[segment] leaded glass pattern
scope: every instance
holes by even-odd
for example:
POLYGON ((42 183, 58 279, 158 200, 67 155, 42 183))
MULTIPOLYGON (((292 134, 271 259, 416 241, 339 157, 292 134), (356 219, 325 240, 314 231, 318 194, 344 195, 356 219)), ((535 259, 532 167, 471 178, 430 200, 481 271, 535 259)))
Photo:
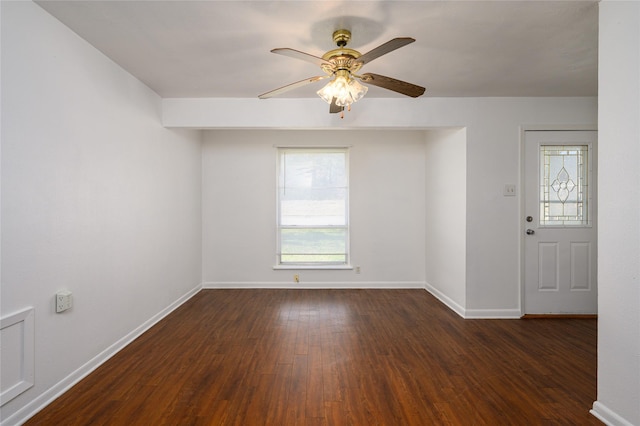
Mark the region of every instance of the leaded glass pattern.
POLYGON ((589 225, 588 208, 589 183, 588 172, 588 145, 569 146, 561 145, 540 145, 540 226, 585 226, 589 225))

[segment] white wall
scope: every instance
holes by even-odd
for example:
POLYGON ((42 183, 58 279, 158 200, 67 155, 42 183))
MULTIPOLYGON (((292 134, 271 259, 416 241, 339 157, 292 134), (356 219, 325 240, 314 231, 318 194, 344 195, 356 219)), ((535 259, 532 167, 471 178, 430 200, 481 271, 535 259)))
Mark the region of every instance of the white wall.
POLYGON ((354 131, 222 130, 207 131, 203 148, 203 278, 204 286, 280 287, 425 287, 425 218, 424 136, 422 131, 354 131), (274 270, 276 241, 276 147, 283 146, 350 146, 350 193, 351 263, 361 267, 360 275, 353 270, 274 270), (293 284, 293 273, 300 274, 300 284, 293 284))
POLYGON ((598 395, 592 412, 608 424, 617 425, 640 425, 640 190, 640 169, 637 164, 640 157, 640 2, 604 1, 600 3, 599 36, 599 180, 598 184, 599 200, 599 245, 598 278, 599 282, 598 359, 598 395))
POLYGON ((461 316, 466 316, 466 213, 467 186, 466 129, 461 129, 426 132, 425 172, 426 178, 426 285, 428 290, 444 301, 461 316))
MULTIPOLYGON (((519 193, 516 197, 503 197, 504 184, 520 184, 520 141, 522 126, 530 126, 559 128, 563 126, 593 128, 597 121, 597 100, 593 98, 426 98, 416 99, 366 99, 353 106, 343 120, 327 113, 325 104, 319 99, 163 99, 163 123, 171 127, 222 129, 341 129, 381 131, 450 128, 466 128, 466 266, 465 315, 471 317, 519 317, 521 312, 520 303, 520 284, 521 206, 519 193)), ((459 299, 459 294, 446 295, 455 300, 459 299)), ((212 235, 205 230, 205 241, 212 235)), ((211 280, 212 275, 207 273, 204 280, 211 280)))
POLYGON ((199 131, 167 129, 160 124, 160 98, 32 2, 2 2, 2 17, 2 260, 1 309, 3 317, 29 306, 35 307, 35 386, 2 407, 3 425, 19 422, 100 362, 125 342, 197 290, 201 282, 201 183, 201 144, 199 131), (74 307, 61 315, 54 312, 54 294, 61 289, 73 291, 74 307))

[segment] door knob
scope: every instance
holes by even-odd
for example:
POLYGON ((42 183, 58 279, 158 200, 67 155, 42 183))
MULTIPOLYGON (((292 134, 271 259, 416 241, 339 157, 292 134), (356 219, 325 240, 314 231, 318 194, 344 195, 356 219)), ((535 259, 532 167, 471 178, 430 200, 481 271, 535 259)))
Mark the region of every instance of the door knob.
POLYGON ((535 231, 531 229, 527 229, 526 232, 527 235, 532 235, 536 232, 535 231))

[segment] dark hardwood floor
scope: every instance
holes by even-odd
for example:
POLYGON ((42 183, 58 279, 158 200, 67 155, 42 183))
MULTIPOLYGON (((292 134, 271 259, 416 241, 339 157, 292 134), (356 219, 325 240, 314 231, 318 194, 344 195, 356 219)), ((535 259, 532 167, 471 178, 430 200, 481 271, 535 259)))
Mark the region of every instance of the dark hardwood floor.
POLYGON ((31 419, 27 425, 592 425, 602 424, 588 413, 596 396, 596 319, 462 320, 424 290, 203 290, 31 419))

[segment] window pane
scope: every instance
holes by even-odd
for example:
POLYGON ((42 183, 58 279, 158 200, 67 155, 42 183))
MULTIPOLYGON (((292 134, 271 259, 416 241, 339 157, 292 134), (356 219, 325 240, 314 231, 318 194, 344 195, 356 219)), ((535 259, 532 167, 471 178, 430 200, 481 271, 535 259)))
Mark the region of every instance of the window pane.
POLYGON ((346 228, 285 228, 280 230, 281 246, 281 263, 300 262, 320 263, 324 262, 335 263, 346 263, 347 233, 346 228))
POLYGON ((542 145, 540 149, 540 225, 553 226, 581 226, 588 225, 588 185, 589 179, 587 174, 588 168, 588 146, 554 146, 542 145))
POLYGON ((280 200, 280 221, 281 225, 309 225, 314 226, 331 225, 346 226, 346 188, 335 188, 330 190, 326 189, 309 194, 305 200, 305 194, 300 194, 300 191, 290 191, 281 190, 280 200))
POLYGON ((280 186, 286 188, 330 188, 335 187, 342 188, 346 187, 346 157, 345 152, 320 152, 313 150, 308 152, 292 151, 287 150, 282 153, 282 159, 280 171, 280 186))

